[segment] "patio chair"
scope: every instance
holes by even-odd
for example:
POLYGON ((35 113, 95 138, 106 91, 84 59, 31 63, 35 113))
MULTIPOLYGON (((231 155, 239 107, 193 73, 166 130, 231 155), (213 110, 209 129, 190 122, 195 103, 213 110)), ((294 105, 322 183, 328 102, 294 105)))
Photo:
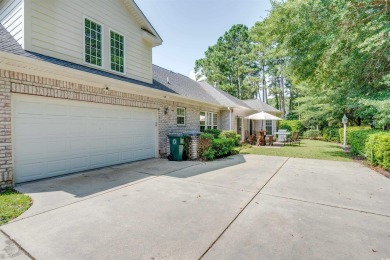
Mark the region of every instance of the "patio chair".
POLYGON ((287 142, 291 143, 289 144, 291 145, 295 143, 298 143, 300 147, 300 144, 301 140, 299 138, 299 133, 300 132, 296 131, 294 132, 293 132, 292 136, 288 138, 287 137, 287 142))
POLYGON ((268 138, 268 144, 269 146, 273 146, 274 136, 272 135, 267 136, 268 138))
POLYGON ((255 135, 250 135, 249 138, 249 142, 251 145, 255 145, 256 143, 256 139, 255 135))
POLYGON ((257 142, 256 145, 259 146, 264 146, 265 144, 265 135, 264 131, 256 131, 256 138, 257 142))

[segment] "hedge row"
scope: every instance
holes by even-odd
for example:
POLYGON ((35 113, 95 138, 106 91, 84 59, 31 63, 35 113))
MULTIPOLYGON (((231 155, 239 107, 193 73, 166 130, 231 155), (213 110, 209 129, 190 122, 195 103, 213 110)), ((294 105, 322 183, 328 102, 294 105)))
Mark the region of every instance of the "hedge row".
POLYGON ((368 139, 370 135, 380 132, 382 132, 378 130, 366 129, 365 130, 361 130, 353 131, 349 132, 349 136, 347 133, 347 142, 350 146, 350 153, 353 155, 365 156, 365 146, 368 139))
POLYGON ((378 165, 384 168, 385 169, 390 171, 390 132, 381 132, 383 133, 378 133, 370 135, 365 145, 365 151, 367 160, 373 165, 378 165))
MULTIPOLYGON (((350 147, 350 153, 353 155, 358 155, 364 157, 373 165, 378 165, 382 167, 387 170, 390 170, 390 132, 386 131, 370 129, 370 127, 347 127, 347 143, 350 147)), ((340 141, 343 142, 343 128, 340 128, 339 131, 340 137, 340 141)))
MULTIPOLYGON (((350 134, 353 132, 362 130, 366 130, 370 129, 370 126, 355 126, 353 127, 347 127, 347 134, 346 132, 347 140, 347 144, 351 144, 349 142, 350 138, 350 134)), ((344 132, 343 128, 339 128, 338 132, 339 134, 339 142, 342 143, 343 143, 343 139, 344 135, 343 130, 344 132)))

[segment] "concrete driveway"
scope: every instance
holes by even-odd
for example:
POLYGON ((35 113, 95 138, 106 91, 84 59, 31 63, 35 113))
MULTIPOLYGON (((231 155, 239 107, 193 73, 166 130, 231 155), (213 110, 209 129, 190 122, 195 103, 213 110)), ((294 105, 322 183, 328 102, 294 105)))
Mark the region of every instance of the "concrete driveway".
POLYGON ((169 162, 165 160, 151 160, 97 170, 69 176, 21 185, 17 189, 30 195, 34 201, 33 207, 16 220, 0 228, 0 258, 29 259, 188 259, 390 259, 390 180, 356 163, 248 155, 239 155, 209 163, 191 162, 169 162))

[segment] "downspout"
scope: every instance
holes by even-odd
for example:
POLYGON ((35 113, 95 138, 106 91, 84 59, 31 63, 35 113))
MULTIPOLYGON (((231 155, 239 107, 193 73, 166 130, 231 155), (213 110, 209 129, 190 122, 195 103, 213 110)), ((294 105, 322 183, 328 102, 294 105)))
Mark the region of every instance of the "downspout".
POLYGON ((229 106, 228 108, 229 112, 229 130, 232 130, 232 110, 229 106))

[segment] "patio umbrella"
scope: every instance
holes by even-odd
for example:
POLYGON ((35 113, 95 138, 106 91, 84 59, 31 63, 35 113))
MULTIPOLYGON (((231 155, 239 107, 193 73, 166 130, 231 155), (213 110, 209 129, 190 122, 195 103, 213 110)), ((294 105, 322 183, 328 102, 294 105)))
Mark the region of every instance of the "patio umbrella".
POLYGON ((263 111, 263 112, 258 113, 251 115, 247 117, 246 118, 246 119, 255 120, 272 120, 274 121, 279 120, 283 120, 280 118, 270 114, 263 111))

